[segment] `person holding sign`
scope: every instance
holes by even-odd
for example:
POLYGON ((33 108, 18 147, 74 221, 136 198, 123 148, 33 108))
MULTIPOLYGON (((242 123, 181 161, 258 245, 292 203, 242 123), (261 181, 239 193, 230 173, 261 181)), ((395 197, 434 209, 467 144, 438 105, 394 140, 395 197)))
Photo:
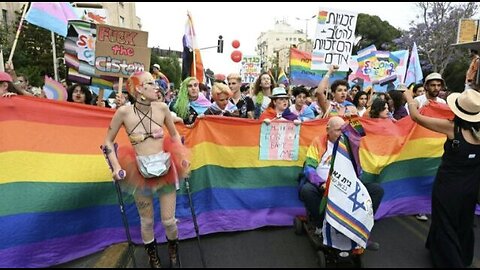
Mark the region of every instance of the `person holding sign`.
MULTIPOLYGON (((342 133, 342 126, 346 123, 340 116, 333 116, 328 121, 326 129, 326 134, 318 136, 314 139, 307 150, 306 159, 304 165, 303 174, 305 178, 300 184, 300 190, 299 197, 304 202, 311 219, 312 225, 316 227, 315 234, 321 236, 324 216, 320 214, 319 208, 321 203, 330 169, 334 145, 342 133)), ((384 194, 383 188, 377 183, 363 183, 371 197, 373 212, 375 214, 379 206, 384 194)), ((374 250, 379 250, 379 244, 369 240, 367 244, 367 249, 374 250)))
POLYGON ((431 207, 432 212, 430 229, 426 243, 426 248, 430 250, 431 258, 435 267, 448 268, 464 268, 471 265, 474 257, 475 238, 473 229, 475 212, 480 185, 480 93, 473 89, 468 89, 460 93, 452 93, 447 98, 447 103, 454 115, 447 119, 437 119, 420 114, 417 108, 418 103, 413 99, 411 90, 405 91, 404 95, 410 110, 410 115, 413 121, 423 127, 446 135, 446 140, 444 144, 444 153, 434 181, 432 192, 431 207))
POLYGON ((104 148, 112 167, 113 176, 115 180, 121 180, 122 188, 132 190, 140 218, 141 230, 141 235, 152 269, 161 267, 157 251, 157 244, 154 234, 154 221, 153 194, 158 192, 161 209, 161 220, 165 230, 171 267, 177 265, 178 231, 175 217, 176 201, 176 189, 175 184, 178 179, 186 176, 188 168, 188 162, 185 158, 186 149, 182 144, 178 133, 175 127, 169 110, 166 104, 157 101, 158 97, 154 79, 150 73, 141 71, 132 74, 126 82, 128 93, 136 99, 132 105, 125 105, 118 108, 115 113, 108 129, 104 144, 104 148), (114 152, 114 141, 122 125, 126 131, 132 146, 120 146, 118 153, 118 159, 114 152), (127 172, 123 181, 121 172, 124 168, 127 172), (166 137, 163 129, 165 125, 170 136, 166 137))
POLYGON ((346 100, 349 86, 347 81, 343 80, 336 80, 332 83, 331 88, 333 95, 333 101, 328 100, 326 96, 326 91, 328 91, 328 84, 331 74, 339 69, 339 65, 331 65, 321 81, 318 86, 316 92, 317 99, 321 109, 323 113, 323 118, 328 118, 328 117, 337 115, 350 117, 352 115, 357 115, 357 110, 354 104, 346 100))

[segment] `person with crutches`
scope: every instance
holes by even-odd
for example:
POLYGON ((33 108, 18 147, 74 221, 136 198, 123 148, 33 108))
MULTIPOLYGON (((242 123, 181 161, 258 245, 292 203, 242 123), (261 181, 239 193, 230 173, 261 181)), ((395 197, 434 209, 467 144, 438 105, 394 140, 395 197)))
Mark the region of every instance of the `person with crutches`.
POLYGON ((152 268, 160 268, 161 265, 157 249, 157 243, 154 233, 154 219, 153 194, 158 192, 161 211, 161 221, 163 225, 168 243, 168 250, 170 262, 170 267, 180 267, 180 262, 178 251, 178 230, 175 217, 176 201, 176 189, 175 182, 186 177, 188 172, 189 163, 186 156, 187 150, 182 144, 167 105, 161 102, 155 102, 158 98, 158 89, 151 74, 147 72, 141 71, 133 74, 128 78, 126 85, 128 93, 135 98, 135 102, 130 105, 121 106, 115 113, 109 126, 103 147, 108 159, 111 163, 114 180, 119 180, 123 190, 132 191, 140 218, 141 230, 141 235, 152 268), (118 159, 115 154, 114 147, 114 141, 122 125, 125 129, 132 145, 122 145, 118 150, 118 159), (169 137, 164 134, 163 125, 168 131, 169 137), (126 171, 123 179, 121 171, 126 171))

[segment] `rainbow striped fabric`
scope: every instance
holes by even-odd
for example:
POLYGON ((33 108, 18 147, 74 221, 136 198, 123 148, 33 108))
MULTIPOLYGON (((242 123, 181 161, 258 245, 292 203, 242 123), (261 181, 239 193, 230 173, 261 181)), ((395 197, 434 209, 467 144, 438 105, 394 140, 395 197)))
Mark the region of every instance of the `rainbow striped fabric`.
MULTIPOLYGON (((46 267, 66 262, 101 250, 112 244, 126 241, 115 191, 108 167, 99 148, 102 142, 114 111, 107 108, 29 97, 19 96, 0 100, 0 236, 0 267, 46 267)), ((291 226, 293 216, 306 213, 302 203, 298 198, 297 179, 305 159, 307 148, 315 136, 325 134, 326 119, 301 123, 299 146, 299 157, 298 161, 258 160, 261 121, 206 116, 192 129, 177 126, 192 152, 190 185, 200 233, 205 234, 253 229, 265 226, 291 226)), ((365 181, 380 181, 385 189, 385 196, 375 218, 430 211, 430 193, 433 180, 442 154, 445 137, 417 126, 407 117, 395 124, 377 119, 360 119, 367 135, 362 138, 359 152, 365 181)), ((184 183, 177 194, 177 217, 181 239, 196 237, 184 183)), ((131 196, 124 196, 133 242, 141 243, 139 218, 131 196)), ((447 117, 449 111, 439 105, 424 108, 432 115, 447 117)), ((157 211, 155 218, 156 238, 164 242, 165 237, 157 211)), ((122 129, 116 140, 121 145, 129 143, 122 129)), ((160 207, 155 199, 155 208, 160 207)))
MULTIPOLYGON (((290 52, 290 84, 295 85, 304 85, 308 87, 316 87, 322 79, 326 71, 315 70, 311 70, 312 54, 308 52, 302 51, 291 47, 290 52)), ((341 79, 345 79, 346 75, 346 72, 337 72, 332 75, 329 80, 330 85, 334 80, 341 79)))

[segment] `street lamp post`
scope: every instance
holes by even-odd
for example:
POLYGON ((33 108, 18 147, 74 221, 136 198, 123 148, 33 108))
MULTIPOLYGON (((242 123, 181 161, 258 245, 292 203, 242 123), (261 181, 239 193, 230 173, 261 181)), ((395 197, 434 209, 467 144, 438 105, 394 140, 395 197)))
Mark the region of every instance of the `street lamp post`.
POLYGON ((308 18, 304 18, 304 19, 297 17, 295 18, 298 20, 305 20, 306 25, 305 30, 305 42, 307 41, 308 37, 308 24, 309 20, 310 20, 316 17, 316 14, 314 14, 314 15, 308 18))

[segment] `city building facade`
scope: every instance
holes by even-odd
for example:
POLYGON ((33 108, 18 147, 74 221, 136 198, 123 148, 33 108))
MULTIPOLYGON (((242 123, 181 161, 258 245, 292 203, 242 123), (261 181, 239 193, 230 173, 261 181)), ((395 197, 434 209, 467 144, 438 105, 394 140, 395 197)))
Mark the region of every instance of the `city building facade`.
POLYGON ((295 29, 284 19, 282 20, 276 20, 273 29, 266 32, 261 32, 260 36, 257 39, 256 53, 261 57, 262 65, 262 70, 268 70, 275 67, 283 68, 288 74, 289 66, 290 48, 295 46, 300 50, 312 52, 312 42, 306 38, 307 36, 304 31, 295 29))

